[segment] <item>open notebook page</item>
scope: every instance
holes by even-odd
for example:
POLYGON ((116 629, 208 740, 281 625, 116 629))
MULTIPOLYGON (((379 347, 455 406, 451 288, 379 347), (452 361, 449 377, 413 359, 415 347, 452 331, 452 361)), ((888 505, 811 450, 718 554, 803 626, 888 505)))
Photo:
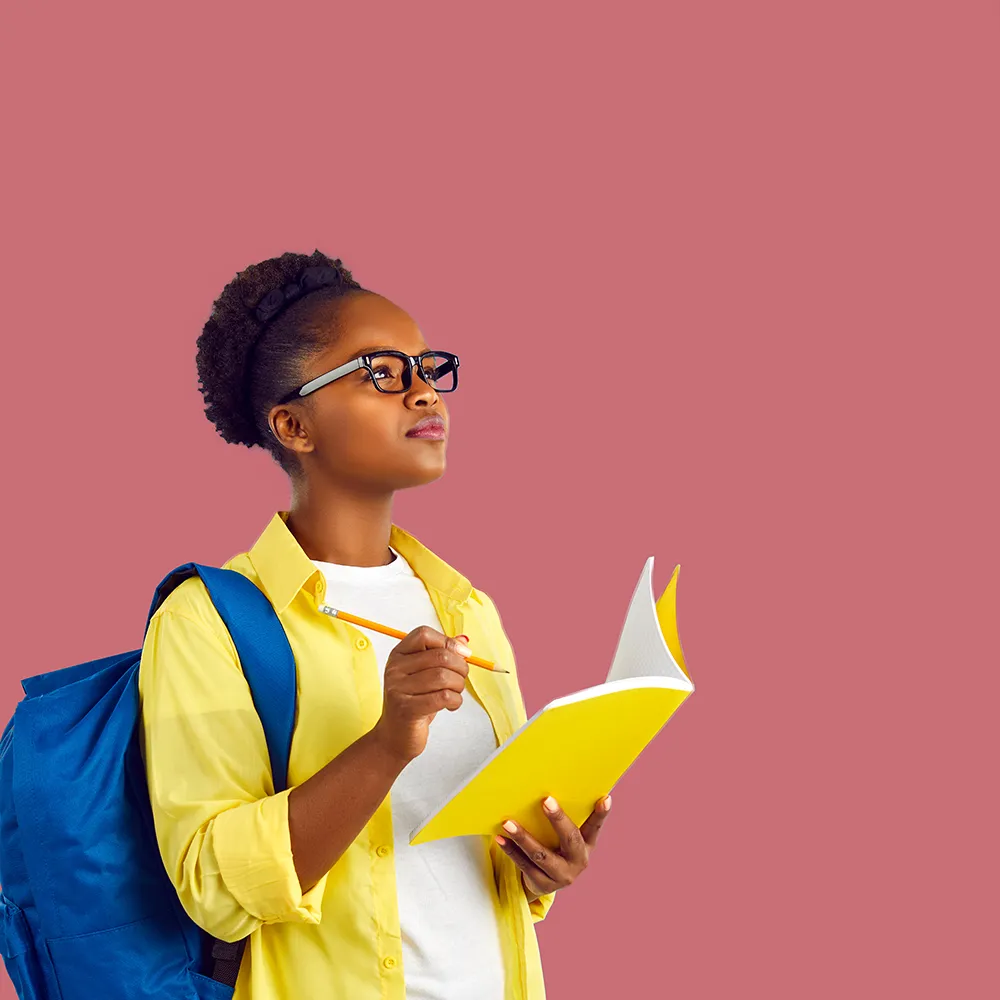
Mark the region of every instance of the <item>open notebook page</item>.
POLYGON ((645 563, 632 597, 613 660, 605 682, 642 677, 667 677, 680 682, 686 689, 691 687, 689 679, 675 659, 664 635, 662 619, 668 617, 673 623, 673 589, 676 581, 676 570, 670 586, 661 599, 665 606, 659 614, 653 597, 652 576, 654 557, 650 556, 645 563))

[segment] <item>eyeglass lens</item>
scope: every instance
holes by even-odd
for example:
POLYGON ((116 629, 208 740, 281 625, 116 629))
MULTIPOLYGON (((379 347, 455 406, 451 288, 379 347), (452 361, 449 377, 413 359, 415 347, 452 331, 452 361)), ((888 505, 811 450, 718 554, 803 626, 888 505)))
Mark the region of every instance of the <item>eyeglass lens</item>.
MULTIPOLYGON (((409 363, 399 356, 387 354, 379 354, 371 357, 370 366, 379 388, 388 392, 404 391, 404 374, 409 363)), ((426 381, 438 391, 447 392, 455 388, 457 373, 451 358, 443 354, 428 354, 423 357, 420 362, 426 381)))

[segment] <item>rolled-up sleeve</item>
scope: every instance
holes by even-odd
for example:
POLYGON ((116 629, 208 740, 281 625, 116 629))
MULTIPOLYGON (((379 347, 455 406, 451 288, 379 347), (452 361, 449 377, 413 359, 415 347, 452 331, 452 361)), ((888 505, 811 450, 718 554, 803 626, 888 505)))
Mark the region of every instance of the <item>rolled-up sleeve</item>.
POLYGON ((184 613, 161 609, 150 622, 141 652, 139 690, 142 718, 140 737, 158 846, 165 868, 189 917, 212 936, 229 941, 241 940, 264 924, 283 922, 320 923, 327 875, 303 894, 293 861, 288 822, 288 789, 275 795, 265 736, 232 640, 220 619, 217 627, 184 613))
POLYGON ((543 894, 535 900, 529 902, 529 907, 532 917, 532 923, 543 921, 555 898, 556 892, 543 894))

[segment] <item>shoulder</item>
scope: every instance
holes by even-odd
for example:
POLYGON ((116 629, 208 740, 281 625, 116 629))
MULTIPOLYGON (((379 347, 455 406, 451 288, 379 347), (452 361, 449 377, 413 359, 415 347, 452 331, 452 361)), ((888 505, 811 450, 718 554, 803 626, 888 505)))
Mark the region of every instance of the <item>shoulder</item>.
POLYGON ((483 589, 474 587, 471 592, 469 600, 473 601, 482 609, 480 613, 494 620, 499 626, 501 623, 500 615, 495 603, 489 594, 483 589))
MULTIPOLYGON (((235 653, 235 649, 228 631, 212 600, 208 590, 200 576, 194 575, 184 580, 171 591, 154 613, 150 621, 150 628, 160 629, 179 620, 186 623, 192 623, 214 634, 218 641, 235 653)), ((248 554, 244 552, 234 556, 222 564, 221 568, 235 570, 259 585, 259 581, 248 554)))

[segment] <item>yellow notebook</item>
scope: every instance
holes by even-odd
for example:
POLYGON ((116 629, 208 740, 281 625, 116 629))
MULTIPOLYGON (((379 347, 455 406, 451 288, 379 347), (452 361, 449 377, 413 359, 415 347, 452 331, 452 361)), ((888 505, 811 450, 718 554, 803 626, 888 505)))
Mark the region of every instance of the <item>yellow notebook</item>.
POLYGON ((633 594, 606 682, 554 700, 542 708, 502 744, 463 783, 452 791, 411 833, 409 842, 414 845, 448 837, 478 834, 495 835, 506 818, 514 819, 548 847, 558 847, 558 837, 540 805, 542 798, 553 794, 568 817, 580 827, 599 799, 609 792, 694 689, 686 668, 676 625, 676 584, 680 567, 676 565, 670 582, 657 602, 652 597, 652 556, 646 561, 633 594))

